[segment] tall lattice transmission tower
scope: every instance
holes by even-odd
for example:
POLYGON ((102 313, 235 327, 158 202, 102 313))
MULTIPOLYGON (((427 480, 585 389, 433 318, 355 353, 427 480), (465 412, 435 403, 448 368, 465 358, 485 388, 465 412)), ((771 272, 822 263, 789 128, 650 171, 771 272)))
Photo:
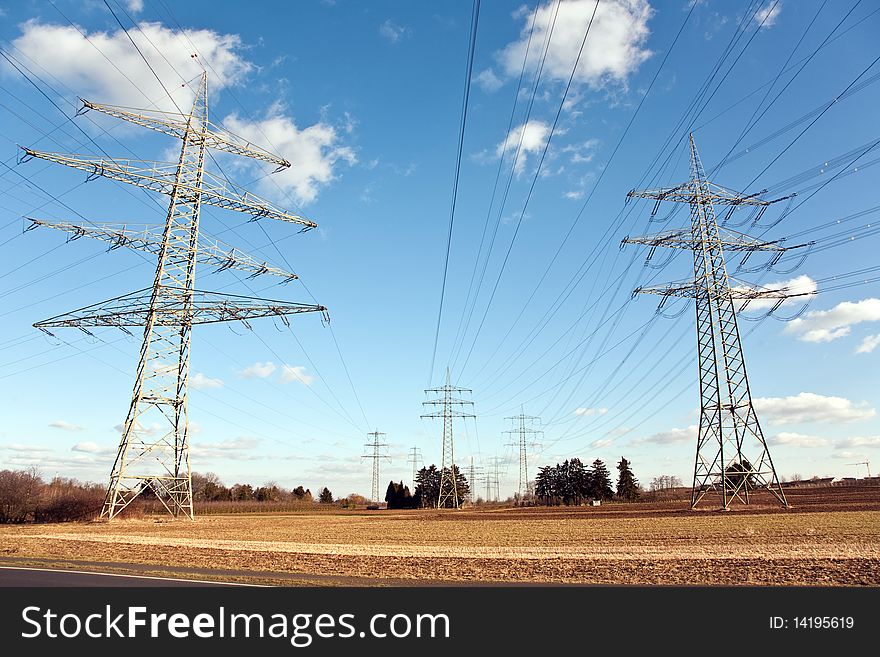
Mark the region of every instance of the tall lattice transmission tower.
POLYGON ((474 458, 470 456, 470 462, 467 471, 468 492, 466 498, 467 501, 472 504, 475 502, 477 495, 477 481, 482 475, 482 468, 474 464, 474 458))
POLYGON ((424 401, 423 405, 441 407, 438 411, 422 415, 421 418, 443 418, 443 425, 441 443, 441 466, 440 489, 438 500, 438 508, 444 508, 451 499, 453 508, 459 508, 463 500, 459 493, 455 473, 453 418, 476 418, 474 414, 468 413, 455 407, 473 406, 473 402, 458 396, 473 393, 470 389, 456 387, 451 384, 449 368, 446 369, 446 384, 438 388, 424 390, 426 394, 441 395, 437 398, 424 401))
POLYGON ((737 281, 732 285, 725 261, 725 251, 752 253, 758 251, 774 252, 774 258, 795 246, 787 247, 780 241, 764 241, 718 226, 714 206, 755 206, 761 211, 769 205, 784 199, 769 201, 758 198, 763 193, 744 195, 707 181, 692 133, 689 140, 691 179, 676 187, 628 192, 627 196, 690 204, 691 229, 673 230, 650 236, 624 239, 623 243, 649 245, 652 250, 662 246, 693 251, 693 279, 660 287, 638 288, 633 292, 663 296, 662 306, 670 296, 695 299, 701 404, 692 493, 692 508, 706 495, 717 495, 724 510, 735 498, 748 505, 750 490, 767 489, 784 507, 788 505, 753 405, 737 321, 737 312, 756 300, 773 300, 772 312, 786 299, 810 294, 786 289, 759 288, 737 281), (744 302, 737 309, 736 301, 744 302), (756 450, 747 456, 749 448, 756 450))
POLYGON ((410 448, 408 455, 408 463, 412 468, 412 480, 413 490, 415 489, 417 476, 419 468, 419 466, 423 464, 423 459, 421 449, 416 446, 410 448))
POLYGON ((385 436, 385 433, 376 431, 366 434, 373 439, 363 446, 373 449, 370 453, 362 455, 363 458, 372 460, 372 478, 371 501, 378 504, 379 502, 379 464, 382 459, 390 460, 390 457, 381 453, 382 448, 388 447, 387 443, 380 442, 380 437, 385 436))
POLYGON ((518 415, 505 418, 513 423, 514 428, 503 433, 516 436, 516 442, 506 444, 519 450, 519 472, 518 493, 521 501, 528 492, 528 455, 527 451, 529 447, 535 448, 539 445, 532 440, 535 436, 543 435, 543 431, 534 426, 540 423, 540 417, 526 415, 522 412, 518 415))
POLYGON ((292 281, 296 276, 214 240, 200 244, 200 207, 205 204, 249 214, 255 219, 269 218, 299 225, 304 231, 315 227, 316 223, 280 208, 204 170, 206 149, 212 148, 276 165, 280 171, 291 163, 213 125, 208 119, 207 75, 202 75, 194 91, 194 99, 189 114, 139 110, 84 101, 82 111, 96 111, 180 139, 182 144, 177 163, 105 158, 42 152, 24 147, 23 161, 34 157, 85 171, 89 180, 104 177, 170 196, 164 227, 130 228, 123 224, 80 224, 32 219, 31 227, 44 226, 67 232, 75 238, 86 236, 157 255, 158 261, 152 286, 33 324, 45 332, 54 327, 76 327, 88 333, 87 327, 143 327, 144 332, 132 396, 100 517, 113 519, 141 493, 151 489, 171 515, 193 517, 192 491, 189 452, 188 394, 191 332, 193 325, 247 320, 274 315, 288 325, 287 315, 310 312, 327 312, 325 307, 203 291, 195 288, 196 263, 244 271, 254 275, 271 274, 292 281))
POLYGON ((487 482, 487 501, 491 500, 496 502, 500 500, 500 481, 502 465, 506 463, 502 457, 494 456, 487 460, 488 462, 486 478, 487 482))

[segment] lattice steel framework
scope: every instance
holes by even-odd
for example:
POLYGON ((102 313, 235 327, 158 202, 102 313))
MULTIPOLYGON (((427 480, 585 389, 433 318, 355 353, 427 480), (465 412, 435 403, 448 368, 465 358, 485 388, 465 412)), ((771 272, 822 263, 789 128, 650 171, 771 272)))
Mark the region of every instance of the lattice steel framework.
POLYGON ((785 299, 810 294, 786 289, 766 289, 743 285, 732 286, 725 261, 724 250, 781 252, 796 247, 784 247, 781 242, 765 242, 718 228, 714 206, 759 206, 763 208, 782 199, 771 201, 759 199, 760 194, 744 195, 708 182, 692 134, 690 140, 691 180, 676 187, 628 192, 628 196, 685 203, 690 206, 691 226, 689 230, 672 231, 651 236, 625 239, 624 243, 685 249, 693 252, 694 277, 691 281, 654 288, 638 288, 634 293, 658 294, 664 298, 661 307, 670 296, 695 299, 701 404, 692 493, 692 508, 707 495, 717 495, 724 510, 735 499, 748 505, 750 490, 767 489, 784 507, 788 505, 753 405, 737 321, 737 311, 752 301, 772 299, 776 309, 785 299), (745 453, 751 448, 755 449, 750 459, 745 453), (734 303, 743 300, 739 308, 734 303))
POLYGON ((455 472, 453 417, 475 418, 474 414, 467 413, 455 407, 473 406, 473 402, 457 396, 463 394, 471 394, 472 390, 451 385, 449 368, 446 370, 446 384, 442 387, 424 390, 426 394, 438 394, 440 398, 424 401, 422 405, 442 407, 436 412, 422 415, 421 418, 443 418, 443 425, 441 443, 441 466, 440 489, 438 497, 438 508, 445 508, 446 503, 451 499, 454 508, 459 508, 462 500, 459 495, 455 472))
POLYGON ((206 148, 213 148, 277 165, 281 170, 291 163, 213 126, 208 120, 207 74, 201 76, 189 114, 127 109, 85 101, 81 111, 97 111, 181 139, 182 145, 176 164, 47 153, 25 148, 22 160, 38 158, 88 172, 88 180, 104 177, 171 196, 164 226, 134 230, 118 224, 87 225, 31 219, 31 227, 46 226, 69 233, 73 238, 87 236, 111 243, 111 248, 124 246, 156 255, 158 260, 152 287, 35 323, 36 328, 77 327, 88 333, 87 327, 145 327, 134 388, 101 514, 102 518, 113 519, 139 495, 151 489, 171 515, 193 517, 191 474, 189 456, 188 391, 191 331, 194 324, 234 321, 273 316, 287 323, 286 315, 310 312, 327 312, 325 307, 195 290, 196 263, 246 271, 252 275, 271 274, 290 280, 297 276, 212 240, 202 244, 199 240, 200 207, 203 203, 253 215, 253 219, 269 218, 299 225, 305 230, 315 227, 316 223, 287 211, 205 171, 206 148))
POLYGON ((408 451, 408 462, 412 467, 412 481, 413 489, 415 491, 417 474, 419 469, 419 465, 423 463, 423 459, 420 447, 414 446, 408 451))
POLYGON ((379 494, 380 496, 379 483, 379 464, 381 460, 390 460, 390 457, 381 453, 380 449, 388 447, 387 443, 380 442, 380 437, 385 436, 385 433, 375 431, 366 434, 372 438, 371 442, 365 443, 365 447, 372 449, 371 453, 362 455, 363 458, 372 460, 372 478, 371 501, 377 504, 380 503, 379 494))
POLYGON ((506 444, 519 450, 519 473, 518 492, 521 501, 528 492, 528 446, 533 448, 538 445, 532 438, 543 434, 542 430, 535 428, 534 424, 540 424, 540 417, 526 415, 522 412, 518 415, 505 418, 513 423, 514 428, 503 433, 517 437, 516 442, 506 444))
POLYGON ((470 457, 470 461, 467 472, 468 490, 467 501, 473 504, 476 498, 476 494, 477 482, 480 477, 482 477, 482 468, 475 465, 473 457, 470 457))

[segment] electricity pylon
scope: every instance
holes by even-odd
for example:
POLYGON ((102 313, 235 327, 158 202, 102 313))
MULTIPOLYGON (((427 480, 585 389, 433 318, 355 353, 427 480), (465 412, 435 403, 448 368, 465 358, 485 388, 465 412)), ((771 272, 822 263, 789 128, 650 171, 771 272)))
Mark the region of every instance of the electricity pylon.
MULTIPOLYGON (((489 469, 486 476, 487 480, 487 493, 492 493, 492 500, 497 502, 500 498, 500 467, 505 461, 502 457, 495 456, 488 459, 488 463, 489 469)), ((489 497, 487 494, 487 501, 489 501, 489 497)))
POLYGON ((85 101, 81 112, 93 110, 182 140, 178 162, 166 163, 57 154, 24 148, 23 161, 36 157, 87 172, 87 180, 104 177, 171 196, 164 227, 133 231, 119 224, 90 225, 32 220, 32 226, 48 226, 77 236, 87 236, 157 255, 158 261, 152 286, 33 324, 47 333, 50 327, 76 327, 88 333, 87 327, 145 328, 133 392, 100 517, 112 520, 140 494, 151 489, 171 515, 193 517, 191 474, 189 458, 188 391, 191 332, 193 325, 230 321, 247 321, 254 318, 273 316, 288 324, 287 315, 310 312, 327 312, 325 307, 202 291, 195 288, 196 263, 249 271, 251 275, 272 274, 290 280, 296 276, 213 241, 200 245, 199 220, 202 203, 253 215, 254 220, 268 218, 300 225, 304 231, 315 227, 316 223, 280 208, 204 170, 206 151, 209 147, 286 168, 291 163, 214 126, 208 120, 207 76, 202 74, 189 114, 129 109, 85 101))
POLYGON ((519 478, 518 493, 521 501, 528 492, 528 461, 527 448, 539 446, 533 441, 528 440, 532 436, 543 435, 543 431, 535 428, 533 424, 540 424, 540 417, 526 415, 521 411, 520 415, 504 418, 513 421, 516 427, 503 433, 517 435, 517 442, 506 444, 519 449, 519 478))
POLYGON ((420 448, 415 446, 410 449, 408 455, 408 462, 412 467, 412 476, 413 492, 416 486, 416 481, 418 470, 418 466, 423 463, 423 459, 420 448))
POLYGON ((380 448, 388 447, 387 443, 381 443, 379 438, 387 434, 375 431, 367 434, 368 436, 372 437, 372 441, 365 444, 364 446, 372 449, 372 453, 362 455, 362 458, 370 459, 373 461, 372 466, 372 486, 371 501, 377 504, 380 502, 379 497, 379 462, 383 459, 390 460, 390 457, 380 453, 380 448))
POLYGON ((459 406, 472 406, 473 402, 454 395, 460 394, 471 394, 470 389, 451 386, 449 369, 447 368, 445 386, 425 390, 426 394, 440 394, 440 398, 423 401, 424 406, 442 406, 441 410, 420 416, 424 418, 443 418, 443 424, 441 447, 441 464, 440 487, 438 498, 438 508, 444 508, 447 501, 452 500, 453 508, 459 508, 462 500, 459 495, 455 473, 453 417, 468 418, 477 417, 454 407, 459 406))
POLYGON ((786 508, 788 504, 781 486, 752 401, 738 327, 736 313, 753 300, 774 300, 773 311, 786 299, 809 294, 780 289, 757 288, 743 284, 731 285, 725 261, 724 251, 767 251, 779 253, 796 247, 784 247, 780 241, 762 241, 718 227, 714 205, 764 207, 783 199, 771 201, 759 199, 760 194, 744 195, 714 184, 707 180, 691 133, 690 138, 691 180, 671 188, 628 192, 626 196, 686 203, 690 206, 691 228, 650 236, 624 239, 624 243, 675 248, 694 251, 694 279, 686 282, 654 288, 638 288, 633 292, 661 295, 664 303, 670 296, 695 299, 701 404, 692 493, 692 509, 707 494, 719 495, 723 510, 736 498, 748 505, 750 489, 767 488, 786 508), (746 458, 746 440, 756 442, 757 458, 746 458), (739 309, 734 302, 739 300, 745 301, 739 309))
POLYGON ((467 501, 473 504, 476 498, 477 493, 476 492, 477 483, 478 478, 482 476, 482 468, 479 466, 475 466, 473 457, 470 457, 470 463, 468 469, 467 482, 468 480, 468 488, 467 501))

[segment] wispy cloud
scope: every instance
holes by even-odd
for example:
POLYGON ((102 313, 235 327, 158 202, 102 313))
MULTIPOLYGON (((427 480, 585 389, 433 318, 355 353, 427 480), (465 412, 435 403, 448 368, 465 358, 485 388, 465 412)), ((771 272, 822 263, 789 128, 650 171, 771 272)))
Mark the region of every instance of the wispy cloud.
POLYGON ((277 367, 272 361, 268 362, 256 362, 240 371, 239 374, 242 378, 250 379, 255 378, 266 378, 272 375, 276 371, 277 367))
POLYGON ((391 43, 397 43, 402 39, 410 36, 411 31, 408 27, 400 25, 389 19, 388 19, 379 26, 379 34, 384 38, 391 43))
POLYGON ((778 0, 770 0, 755 13, 754 19, 756 23, 764 28, 769 28, 775 24, 782 10, 782 2, 778 0))
POLYGON ((285 383, 296 381, 308 386, 314 381, 314 377, 306 372, 306 368, 303 366, 293 366, 284 364, 281 369, 280 380, 285 383))
POLYGON ((775 425, 817 422, 841 422, 845 423, 869 419, 876 415, 876 411, 866 402, 855 403, 845 398, 833 396, 827 396, 806 392, 802 392, 796 395, 785 397, 776 397, 754 398, 754 406, 760 417, 767 418, 771 425, 775 425))
POLYGON ((880 298, 870 298, 855 302, 842 302, 828 310, 807 312, 803 317, 792 320, 785 328, 786 333, 795 334, 799 340, 807 342, 829 342, 846 336, 850 334, 852 326, 860 323, 880 321, 880 298))
POLYGON ((585 417, 590 417, 603 415, 608 412, 608 408, 603 407, 599 407, 591 408, 582 407, 575 409, 574 414, 578 416, 585 417))
POLYGON ((68 422, 64 420, 56 420, 47 425, 51 428, 59 429, 60 430, 74 432, 83 431, 85 427, 72 423, 68 422))
POLYGON ((218 378, 211 378, 199 372, 190 378, 189 385, 196 390, 218 388, 223 386, 223 381, 218 378))

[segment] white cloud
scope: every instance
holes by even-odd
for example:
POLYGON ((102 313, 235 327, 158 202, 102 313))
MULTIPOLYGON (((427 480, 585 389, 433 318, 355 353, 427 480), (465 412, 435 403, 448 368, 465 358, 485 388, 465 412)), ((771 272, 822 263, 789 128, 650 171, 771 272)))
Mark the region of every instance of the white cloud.
POLYGON ((831 457, 837 459, 847 459, 862 458, 863 456, 861 453, 849 451, 840 451, 840 452, 831 453, 831 457))
POLYGON ((591 417, 596 416, 603 415, 608 412, 608 408, 603 407, 593 408, 588 408, 580 407, 582 408, 577 408, 574 412, 575 415, 585 417, 591 417))
POLYGON ((808 312, 803 317, 790 321, 784 331, 788 333, 796 334, 799 340, 810 342, 829 342, 849 334, 853 325, 865 322, 880 321, 880 298, 869 298, 856 302, 843 302, 829 310, 808 312))
POLYGON ((597 439, 591 443, 591 447, 596 449, 600 449, 608 446, 612 444, 614 440, 608 439, 597 439))
POLYGON ((880 334, 866 336, 862 341, 856 351, 856 353, 871 353, 880 343, 880 334))
POLYGON ((197 443, 193 444, 191 450, 194 456, 201 459, 220 458, 231 458, 239 461, 246 460, 258 460, 264 457, 256 455, 248 455, 247 452, 253 450, 258 447, 261 442, 258 438, 244 436, 240 436, 235 438, 221 441, 214 443, 197 443))
MULTIPOLYGON (((122 30, 111 32, 96 31, 82 34, 74 27, 43 23, 32 19, 22 25, 22 33, 13 43, 25 56, 63 82, 78 95, 98 102, 143 107, 149 99, 157 102, 157 108, 166 111, 178 111, 176 107, 122 30)), ((188 38, 194 45, 194 49, 174 31, 159 23, 141 22, 138 29, 129 30, 129 34, 171 93, 178 106, 186 111, 192 103, 193 91, 188 87, 181 86, 181 77, 188 82, 202 73, 201 59, 211 64, 210 90, 215 91, 240 82, 255 67, 241 56, 242 44, 238 35, 222 34, 206 29, 186 31, 188 38), (198 59, 192 57, 197 52, 198 59)))
POLYGON ((314 381, 314 377, 306 373, 306 368, 303 366, 293 366, 284 364, 282 368, 280 376, 280 380, 285 383, 296 381, 308 386, 314 381))
POLYGON ((144 5, 143 0, 126 0, 126 6, 129 12, 136 13, 143 11, 144 5))
POLYGON ((761 25, 765 28, 769 28, 775 24, 782 9, 782 2, 777 0, 770 0, 756 12, 754 19, 757 24, 761 25))
POLYGON ((490 67, 482 71, 472 79, 485 91, 489 93, 499 90, 503 85, 503 80, 497 76, 493 69, 490 67))
POLYGON ((568 145, 561 149, 563 153, 569 154, 570 160, 573 164, 583 163, 587 163, 593 160, 596 150, 600 143, 600 139, 592 138, 580 143, 568 145))
MULTIPOLYGON (((644 47, 649 34, 647 23, 654 13, 646 0, 604 0, 599 5, 575 75, 576 81, 598 88, 610 81, 624 82, 652 53, 644 47)), ((544 76, 567 82, 596 3, 592 0, 566 0, 560 4, 544 67, 544 76)), ((525 55, 532 22, 532 11, 518 11, 514 17, 523 19, 524 23, 519 40, 509 44, 497 55, 505 73, 511 76, 519 75, 525 55)), ((537 71, 543 51, 543 45, 549 32, 557 2, 548 2, 538 8, 526 66, 529 71, 537 71)))
POLYGON ((390 19, 388 19, 379 26, 379 34, 391 43, 397 43, 403 38, 409 36, 411 32, 408 27, 396 24, 390 19))
POLYGON ((518 147, 520 151, 515 168, 517 175, 522 172, 526 164, 528 154, 540 152, 545 146, 550 132, 550 124, 539 120, 531 119, 525 124, 521 124, 511 129, 505 140, 496 147, 496 156, 500 157, 507 151, 516 152, 518 147))
POLYGON ((114 454, 118 451, 118 447, 102 447, 94 442, 88 441, 75 444, 71 447, 71 451, 85 453, 89 454, 104 455, 114 454))
POLYGON ((646 443, 659 444, 669 444, 695 441, 698 433, 698 425, 691 425, 683 429, 676 428, 663 432, 656 433, 650 436, 633 440, 631 444, 642 444, 646 443))
POLYGON ((839 449, 841 448, 862 447, 880 447, 880 436, 872 436, 866 437, 861 436, 842 439, 836 442, 835 447, 839 449))
POLYGON ((581 190, 573 190, 564 193, 564 198, 571 200, 577 200, 583 197, 585 191, 581 190))
POLYGON ((62 420, 57 420, 52 422, 48 425, 50 428, 54 428, 66 431, 73 431, 71 432, 81 431, 85 429, 85 427, 78 425, 62 420))
POLYGON ((273 362, 257 362, 240 371, 239 374, 242 378, 268 378, 277 368, 273 362))
MULTIPOLYGON (((189 110, 194 91, 181 83, 181 78, 191 81, 202 73, 201 61, 210 63, 208 86, 212 102, 216 102, 216 92, 231 85, 240 84, 256 67, 242 56, 244 46, 237 34, 222 34, 209 30, 187 30, 188 41, 160 23, 142 23, 129 33, 173 96, 173 102, 122 31, 85 33, 89 40, 73 27, 29 21, 22 26, 22 34, 14 42, 15 47, 82 97, 103 103, 143 107, 155 101, 157 109, 168 111, 189 110)), ((292 162, 291 167, 259 183, 259 194, 277 196, 278 186, 295 197, 298 205, 314 201, 320 188, 334 179, 334 169, 339 162, 355 163, 357 157, 351 148, 341 145, 337 128, 324 120, 302 128, 276 104, 264 118, 256 120, 244 119, 234 114, 221 121, 224 126, 251 142, 274 151, 292 162)), ((354 129, 355 122, 348 115, 339 131, 354 129)), ((240 166, 261 166, 261 172, 266 168, 260 164, 247 163, 240 166)))
POLYGON ((827 439, 821 437, 813 436, 792 432, 781 432, 768 439, 768 443, 774 445, 783 445, 795 447, 801 447, 805 448, 825 446, 829 444, 827 439))
POLYGON ((218 388, 223 386, 223 380, 216 378, 210 378, 200 372, 194 375, 189 381, 189 385, 196 390, 218 388))
MULTIPOLYGON (((802 275, 789 280, 765 284, 760 287, 764 290, 782 291, 788 294, 804 295, 783 301, 783 305, 791 305, 803 302, 813 296, 817 290, 817 283, 807 275, 802 275)), ((769 309, 776 305, 777 299, 767 298, 769 299, 755 299, 742 304, 740 308, 744 307, 748 310, 754 310, 769 309)), ((734 285, 731 289, 740 290, 752 289, 734 285)))
MULTIPOLYGON (((162 424, 155 422, 148 426, 143 425, 140 421, 135 421, 135 434, 141 436, 151 436, 156 434, 163 429, 170 430, 170 424, 162 424)), ((124 424, 120 423, 113 428, 120 434, 124 432, 124 424)))
POLYGON ((51 451, 51 448, 42 446, 28 445, 17 443, 11 443, 13 444, 3 445, 2 448, 10 451, 19 452, 44 452, 51 451))
POLYGON ((784 397, 755 398, 753 403, 760 418, 766 418, 771 425, 779 425, 789 423, 816 422, 851 422, 873 418, 877 412, 866 402, 856 403, 841 397, 819 395, 814 393, 802 392, 797 395, 784 397))
MULTIPOLYGON (((301 129, 295 123, 291 117, 283 114, 280 106, 275 105, 265 119, 254 121, 243 119, 234 114, 225 119, 224 124, 226 128, 249 141, 263 145, 292 162, 290 167, 272 175, 271 181, 265 179, 260 182, 260 192, 269 195, 277 195, 278 186, 295 197, 297 204, 307 204, 315 200, 321 187, 335 179, 334 167, 343 162, 352 165, 358 161, 354 149, 341 144, 337 128, 323 120, 301 129)), ((355 125, 351 117, 347 117, 342 129, 346 131, 355 125)))

